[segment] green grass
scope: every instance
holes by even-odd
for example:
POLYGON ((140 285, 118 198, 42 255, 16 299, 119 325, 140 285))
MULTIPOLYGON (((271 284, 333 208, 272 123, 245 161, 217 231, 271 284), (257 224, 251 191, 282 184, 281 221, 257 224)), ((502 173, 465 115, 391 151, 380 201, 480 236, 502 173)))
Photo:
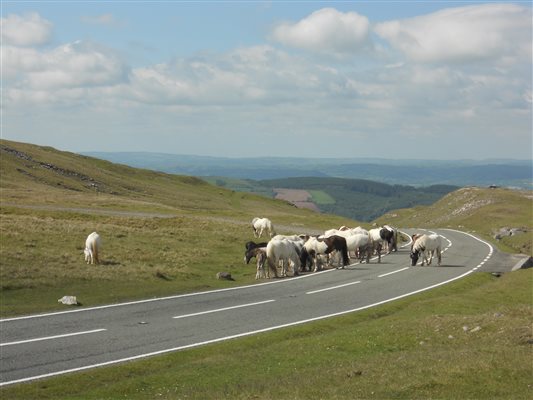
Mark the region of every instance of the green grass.
POLYGON ((18 399, 36 398, 43 399, 142 399, 151 398, 174 399, 353 399, 529 399, 532 393, 532 316, 531 292, 533 273, 531 269, 510 273, 498 278, 489 274, 477 273, 443 287, 398 301, 356 313, 295 327, 129 363, 0 389, 1 398, 18 399))
POLYGON ((313 202, 319 205, 334 204, 335 204, 335 199, 332 197, 327 193, 321 190, 309 190, 310 195, 311 194, 313 202))
POLYGON ((381 224, 388 223, 395 226, 424 228, 431 227, 452 228, 471 232, 492 243, 504 252, 528 254, 533 257, 533 208, 532 204, 533 192, 525 190, 494 189, 470 187, 461 189, 447 195, 439 201, 430 206, 421 206, 409 209, 396 210, 386 213, 375 221, 381 224), (526 233, 504 238, 500 241, 494 240, 494 234, 504 227, 515 228, 522 228, 526 233))

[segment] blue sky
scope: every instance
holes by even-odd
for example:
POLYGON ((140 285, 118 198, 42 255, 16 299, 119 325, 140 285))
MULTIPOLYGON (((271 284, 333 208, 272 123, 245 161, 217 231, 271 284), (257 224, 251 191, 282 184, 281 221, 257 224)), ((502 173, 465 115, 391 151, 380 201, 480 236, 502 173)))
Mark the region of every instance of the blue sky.
POLYGON ((532 158, 532 19, 530 2, 347 1, 343 2, 293 1, 248 2, 30 1, 2 1, 2 138, 51 146, 68 151, 143 151, 236 157, 275 156, 319 157, 367 157, 441 159, 532 158))

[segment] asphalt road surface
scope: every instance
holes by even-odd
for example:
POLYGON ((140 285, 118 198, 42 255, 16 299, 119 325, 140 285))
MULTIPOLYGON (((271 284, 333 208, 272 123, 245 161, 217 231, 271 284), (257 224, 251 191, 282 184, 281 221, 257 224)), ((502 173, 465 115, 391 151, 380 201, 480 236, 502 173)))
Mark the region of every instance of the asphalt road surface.
POLYGON ((491 245, 464 232, 443 229, 436 232, 444 237, 445 249, 441 266, 437 268, 435 259, 430 267, 410 266, 409 246, 383 257, 380 265, 373 259, 370 264, 352 264, 345 269, 329 270, 288 278, 269 280, 256 285, 90 308, 76 308, 63 312, 28 316, 0 320, 0 386, 23 382, 129 361, 273 330, 358 311, 427 290, 461 278, 476 271, 510 270, 509 261, 500 253, 495 253, 491 245))

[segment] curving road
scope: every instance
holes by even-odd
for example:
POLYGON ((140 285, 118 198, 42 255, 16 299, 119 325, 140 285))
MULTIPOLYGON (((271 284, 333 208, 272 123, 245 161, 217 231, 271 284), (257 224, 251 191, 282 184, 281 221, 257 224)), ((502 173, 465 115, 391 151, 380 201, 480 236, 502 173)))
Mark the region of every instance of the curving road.
POLYGON ((446 247, 441 267, 411 267, 408 247, 383 257, 380 265, 374 260, 369 264, 353 264, 343 270, 328 270, 292 278, 274 280, 254 285, 185 295, 91 308, 79 308, 63 312, 37 315, 0 320, 0 386, 23 382, 142 358, 245 336, 353 312, 388 302, 439 286, 463 277, 477 270, 489 270, 497 263, 502 263, 501 254, 496 257, 492 247, 487 243, 467 233, 445 229, 435 231, 445 238, 446 247))

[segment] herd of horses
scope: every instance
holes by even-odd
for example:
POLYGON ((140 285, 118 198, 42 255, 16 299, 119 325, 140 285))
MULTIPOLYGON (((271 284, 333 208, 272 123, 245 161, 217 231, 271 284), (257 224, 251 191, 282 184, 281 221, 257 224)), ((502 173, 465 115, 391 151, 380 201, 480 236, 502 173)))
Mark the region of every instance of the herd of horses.
MULTIPOLYGON (((270 238, 269 242, 257 243, 251 240, 245 244, 245 261, 248 265, 252 258, 256 258, 257 270, 256 279, 276 277, 280 277, 277 270, 281 268, 281 277, 286 277, 290 273, 295 276, 304 271, 317 271, 322 269, 325 264, 332 265, 336 263, 336 268, 344 268, 350 264, 350 254, 361 262, 369 263, 372 256, 376 254, 379 264, 381 260, 381 252, 385 249, 388 253, 397 251, 398 237, 398 230, 388 225, 368 230, 359 227, 355 228, 344 227, 329 230, 320 235, 313 236, 307 235, 277 235, 271 221, 267 218, 255 218, 251 221, 255 238, 259 238, 266 232, 270 238)), ((442 245, 440 236, 435 234, 412 235, 410 258, 412 267, 416 265, 422 255, 422 264, 430 265, 435 254, 440 266, 442 245)))
MULTIPOLYGON (((256 258, 257 270, 256 279, 274 277, 279 277, 278 267, 281 267, 281 277, 289 276, 291 268, 293 276, 305 271, 314 272, 323 269, 324 264, 332 265, 336 262, 338 268, 344 268, 350 264, 350 254, 361 262, 369 263, 372 256, 377 255, 378 263, 381 263, 381 253, 384 248, 388 253, 397 251, 398 237, 398 230, 388 225, 368 230, 359 227, 355 228, 342 227, 338 229, 331 229, 320 235, 277 235, 271 221, 267 218, 253 218, 252 223, 254 238, 261 238, 265 232, 271 239, 267 242, 258 243, 250 241, 245 244, 245 261, 248 265, 252 258, 256 258)), ((412 235, 410 257, 412 266, 416 265, 422 255, 421 265, 431 265, 433 258, 436 254, 439 266, 441 262, 442 245, 440 236, 435 234, 412 235)), ((88 264, 100 264, 101 237, 98 233, 93 232, 87 237, 84 250, 85 260, 88 264)))

